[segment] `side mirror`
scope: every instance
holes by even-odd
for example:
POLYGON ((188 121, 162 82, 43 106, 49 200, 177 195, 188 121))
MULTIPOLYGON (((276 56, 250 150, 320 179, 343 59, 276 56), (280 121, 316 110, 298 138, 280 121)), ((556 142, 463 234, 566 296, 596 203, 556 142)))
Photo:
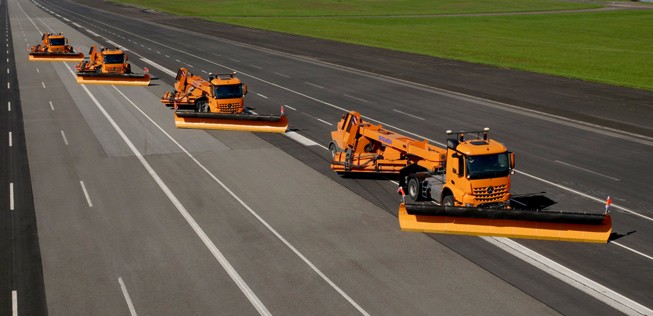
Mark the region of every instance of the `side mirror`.
POLYGON ((514 169, 515 167, 515 156, 514 152, 509 152, 510 165, 510 169, 514 169))
POLYGON ((243 95, 246 95, 247 93, 247 88, 246 84, 242 84, 243 90, 243 95))
POLYGON ((128 55, 127 54, 123 55, 125 56, 125 61, 129 60, 128 59, 128 55))

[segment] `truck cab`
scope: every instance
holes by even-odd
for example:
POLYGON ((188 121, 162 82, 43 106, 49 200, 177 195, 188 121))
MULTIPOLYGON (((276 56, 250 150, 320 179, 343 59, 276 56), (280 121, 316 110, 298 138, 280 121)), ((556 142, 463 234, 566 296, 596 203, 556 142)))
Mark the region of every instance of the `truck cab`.
MULTIPOLYGON (((443 205, 474 207, 497 207, 504 208, 508 205, 510 198, 510 176, 514 167, 514 154, 510 152, 500 143, 488 138, 488 128, 476 133, 478 137, 465 141, 465 132, 455 133, 457 137, 447 139, 447 158, 445 180, 442 191, 434 200, 440 200, 443 205)), ((448 131, 449 135, 454 134, 448 131)))

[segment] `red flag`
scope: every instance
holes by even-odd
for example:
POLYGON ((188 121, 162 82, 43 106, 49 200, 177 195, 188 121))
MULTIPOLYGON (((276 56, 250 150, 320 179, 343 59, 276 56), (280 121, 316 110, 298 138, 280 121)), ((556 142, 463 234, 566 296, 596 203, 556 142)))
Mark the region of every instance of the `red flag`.
POLYGON ((280 109, 281 113, 281 116, 284 116, 285 114, 284 110, 284 106, 282 104, 280 109))
POLYGON ((146 67, 143 68, 145 73, 149 73, 149 69, 146 67))
POLYGON ((612 200, 610 196, 608 196, 606 200, 605 208, 605 212, 607 213, 612 202, 612 200))

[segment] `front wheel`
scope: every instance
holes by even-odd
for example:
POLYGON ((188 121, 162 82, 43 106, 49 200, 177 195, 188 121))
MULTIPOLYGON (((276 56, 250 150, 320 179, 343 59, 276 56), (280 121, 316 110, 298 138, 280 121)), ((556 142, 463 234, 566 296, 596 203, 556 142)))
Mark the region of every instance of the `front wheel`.
POLYGON ((443 198, 442 203, 445 206, 454 206, 454 199, 452 195, 448 195, 443 198))
POLYGON ((418 201, 422 200, 421 191, 421 186, 418 179, 413 177, 409 180, 408 185, 408 194, 410 198, 414 201, 418 201))

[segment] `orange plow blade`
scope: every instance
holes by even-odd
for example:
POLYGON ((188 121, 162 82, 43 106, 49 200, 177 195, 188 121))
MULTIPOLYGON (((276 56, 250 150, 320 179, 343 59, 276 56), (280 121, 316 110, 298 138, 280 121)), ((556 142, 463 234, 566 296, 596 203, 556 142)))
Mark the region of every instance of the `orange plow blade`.
POLYGON ((286 116, 270 115, 231 114, 207 113, 201 113, 190 111, 175 111, 175 124, 177 128, 223 130, 257 132, 283 133, 287 130, 289 122, 286 116))
POLYGON ((398 217, 401 230, 406 231, 451 234, 504 237, 576 242, 607 243, 612 231, 611 217, 607 214, 575 213, 562 213, 546 211, 527 211, 449 207, 419 204, 410 204, 406 205, 402 203, 399 208, 398 217))
POLYGON ((142 86, 148 86, 150 83, 150 74, 114 74, 106 73, 108 74, 100 73, 77 73, 77 83, 82 84, 96 84, 119 85, 142 86))
POLYGON ((68 62, 66 61, 78 62, 83 61, 84 57, 83 53, 58 53, 36 52, 30 52, 29 55, 29 61, 61 61, 68 62))

